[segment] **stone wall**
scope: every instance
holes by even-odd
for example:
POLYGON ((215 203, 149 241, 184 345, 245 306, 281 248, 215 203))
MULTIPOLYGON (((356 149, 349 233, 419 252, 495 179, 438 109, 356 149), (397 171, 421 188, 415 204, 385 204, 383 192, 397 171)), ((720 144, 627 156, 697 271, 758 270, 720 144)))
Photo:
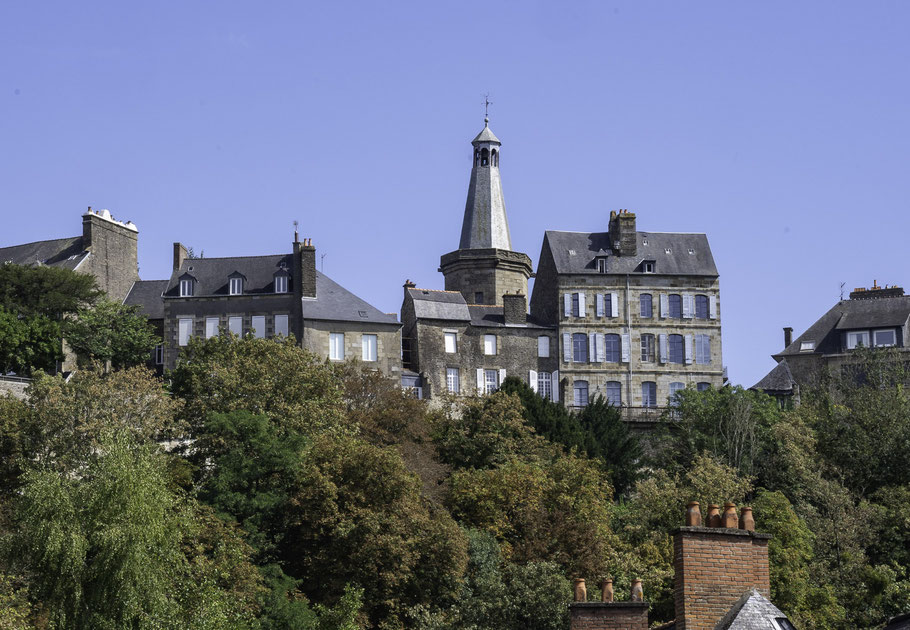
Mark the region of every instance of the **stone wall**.
POLYGON ((373 367, 392 377, 400 378, 401 369, 401 332, 399 326, 391 324, 387 325, 352 322, 305 320, 302 347, 322 357, 329 357, 329 342, 331 333, 344 333, 344 360, 354 360, 360 362, 366 367, 373 367), (372 334, 377 336, 377 358, 376 362, 362 361, 362 338, 364 334, 372 334))
POLYGON ((83 240, 89 253, 88 258, 79 266, 78 271, 94 275, 100 288, 105 291, 112 300, 120 302, 126 297, 135 281, 139 280, 138 267, 138 232, 112 220, 107 219, 91 212, 83 214, 83 240))
POLYGON ((648 630, 648 604, 644 602, 575 602, 570 605, 570 630, 648 630))
POLYGON ((525 253, 496 249, 484 249, 482 250, 460 250, 444 255, 441 260, 440 271, 445 275, 445 290, 461 292, 468 304, 502 305, 502 295, 507 293, 527 295, 528 279, 532 273, 531 260, 525 253), (478 299, 478 293, 482 294, 482 299, 478 299))
POLYGON ((8 394, 16 398, 24 400, 26 397, 26 389, 31 383, 31 379, 20 378, 16 377, 0 377, 0 397, 6 396, 8 394))

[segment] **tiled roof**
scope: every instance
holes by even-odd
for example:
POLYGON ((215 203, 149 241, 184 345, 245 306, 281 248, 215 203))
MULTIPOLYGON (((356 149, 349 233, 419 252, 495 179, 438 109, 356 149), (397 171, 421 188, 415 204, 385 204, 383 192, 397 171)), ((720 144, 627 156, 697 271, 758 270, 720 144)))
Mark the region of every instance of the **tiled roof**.
POLYGON ((766 392, 792 392, 795 382, 786 359, 783 359, 763 378, 749 389, 760 390, 766 392))
POLYGON ((741 598, 715 627, 715 630, 778 630, 780 626, 777 620, 787 620, 786 615, 759 592, 754 589, 744 594, 741 598))
POLYGON ((84 249, 82 236, 48 240, 0 248, 0 264, 7 262, 22 265, 32 265, 39 264, 61 267, 74 270, 88 254, 84 249))
POLYGON ((164 304, 162 296, 168 285, 169 280, 150 280, 148 281, 136 281, 133 285, 130 291, 124 300, 124 304, 129 305, 136 305, 140 307, 140 312, 148 319, 164 319, 164 304))
POLYGON ((460 292, 452 291, 443 291, 415 288, 408 288, 408 294, 414 302, 415 316, 419 319, 431 319, 457 321, 471 321, 471 316, 464 298, 460 292))
MULTIPOLYGON (((467 305, 471 315, 471 325, 481 327, 506 327, 503 312, 503 306, 483 305, 467 305)), ((524 327, 530 328, 555 329, 555 327, 547 326, 538 322, 528 315, 527 322, 524 327)), ((510 324, 509 327, 516 327, 516 324, 510 324)))
MULTIPOLYGON (((608 255, 607 274, 623 274, 640 272, 642 261, 655 261, 655 274, 717 276, 718 272, 705 234, 668 233, 656 232, 636 232, 637 254, 633 256, 608 255)), ((612 251, 609 232, 588 233, 583 232, 545 231, 545 239, 550 247, 558 273, 595 273, 595 257, 612 251)))

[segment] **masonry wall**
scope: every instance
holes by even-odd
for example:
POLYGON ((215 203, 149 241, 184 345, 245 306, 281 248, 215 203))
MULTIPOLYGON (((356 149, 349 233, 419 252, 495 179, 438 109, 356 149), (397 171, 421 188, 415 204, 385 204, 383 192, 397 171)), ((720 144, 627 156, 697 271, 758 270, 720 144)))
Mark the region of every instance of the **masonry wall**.
POLYGON ((766 597, 770 597, 768 558, 768 542, 770 535, 731 528, 683 527, 674 532, 674 553, 676 630, 713 630, 716 624, 748 590, 757 589, 766 597))
POLYGON ((305 320, 302 347, 319 356, 329 358, 330 333, 344 333, 344 360, 355 360, 361 362, 364 366, 378 369, 387 375, 399 378, 401 373, 401 328, 397 325, 387 325, 338 321, 305 320), (362 360, 362 343, 364 334, 373 334, 377 336, 377 361, 371 362, 362 360))
POLYGON ((120 302, 126 297, 135 281, 139 280, 138 267, 138 233, 94 214, 85 214, 83 218, 83 238, 89 253, 87 259, 78 267, 78 271, 94 275, 100 288, 105 291, 112 300, 120 302))
POLYGON ((531 273, 531 260, 526 254, 507 250, 491 249, 483 250, 457 250, 442 257, 440 270, 445 275, 445 291, 460 291, 468 304, 502 305, 502 295, 507 293, 528 295, 528 278, 531 273), (477 293, 483 293, 482 301, 477 299, 477 293))
POLYGON ((648 630, 648 604, 644 602, 577 602, 570 605, 570 630, 648 630))
POLYGON ((4 377, 0 376, 0 399, 8 394, 23 401, 26 397, 26 390, 31 383, 31 379, 15 377, 4 377))

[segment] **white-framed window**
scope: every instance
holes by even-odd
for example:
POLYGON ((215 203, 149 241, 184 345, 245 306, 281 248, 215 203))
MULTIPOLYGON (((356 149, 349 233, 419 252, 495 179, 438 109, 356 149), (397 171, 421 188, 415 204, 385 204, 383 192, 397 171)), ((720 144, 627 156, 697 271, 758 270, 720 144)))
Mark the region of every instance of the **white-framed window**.
POLYGON ((550 338, 546 336, 538 336, 538 357, 545 358, 550 357, 550 338))
POLYGON ((194 280, 187 278, 185 279, 181 279, 179 283, 179 293, 180 297, 190 297, 194 295, 194 280))
POLYGON ((287 337, 289 334, 289 316, 286 314, 279 314, 274 316, 275 336, 282 336, 287 337))
POLYGON ((644 261, 642 264, 642 271, 645 273, 655 273, 655 261, 644 261))
POLYGON ((229 295, 241 295, 243 292, 243 282, 242 278, 238 277, 234 277, 229 279, 229 295))
POLYGON ((620 382, 616 381, 607 381, 605 385, 607 403, 613 406, 620 407, 622 404, 622 387, 620 382))
POLYGON ((330 333, 329 344, 329 358, 332 360, 344 360, 344 333, 330 333))
POLYGON ((656 382, 645 381, 641 383, 642 407, 649 408, 657 408, 657 393, 656 382))
POLYGON ((238 336, 242 336, 243 330, 243 318, 240 316, 233 316, 229 317, 228 324, 228 328, 230 333, 238 336))
POLYGON ((164 344, 156 344, 154 351, 154 361, 156 365, 162 365, 164 362, 164 344))
POLYGON ((500 384, 499 381, 499 370, 495 369, 486 369, 484 372, 485 393, 490 394, 498 390, 500 384))
POLYGON ((377 359, 377 355, 378 339, 376 334, 362 334, 362 360, 365 361, 375 362, 377 359))
POLYGON ((549 372, 539 372, 537 375, 537 391, 540 396, 548 400, 552 400, 552 374, 549 372))
POLYGON ((274 279, 274 293, 288 293, 288 275, 277 275, 274 279))
POLYGON ((607 273, 608 269, 608 265, 607 258, 601 257, 597 259, 597 269, 598 273, 607 273))
POLYGON ((811 341, 802 341, 800 344, 800 352, 807 351, 815 351, 815 341, 809 340, 811 341))
POLYGON ((695 364, 711 364, 711 359, 710 336, 705 334, 695 334, 695 364))
POLYGON ((870 338, 869 331, 851 331, 847 333, 847 349, 853 349, 860 346, 869 348, 870 344, 869 342, 870 338))
POLYGON ((588 382, 584 380, 578 380, 573 383, 574 398, 573 402, 575 407, 583 407, 588 405, 588 382))
POLYGON ((444 332, 444 347, 446 353, 457 353, 457 332, 444 332))
POLYGON ((253 330, 253 334, 255 338, 265 338, 266 334, 266 316, 252 316, 251 321, 251 326, 253 330))
POLYGON ((677 392, 685 389, 685 384, 681 382, 671 382, 669 386, 669 397, 668 402, 670 406, 677 406, 678 404, 676 397, 677 392))
POLYGON ((894 329, 886 329, 884 330, 877 330, 873 331, 874 343, 875 347, 890 346, 896 346, 896 334, 894 329))
POLYGON ((497 355, 497 339, 496 335, 486 334, 484 337, 484 355, 497 355))
POLYGON ((190 318, 180 318, 178 321, 178 346, 187 346, 192 333, 192 329, 194 320, 190 318))
POLYGON ((205 320, 205 338, 208 339, 218 335, 219 329, 219 317, 207 317, 205 320))
POLYGON ((459 394, 460 392, 460 370, 456 367, 450 367, 446 369, 446 383, 448 393, 459 394))

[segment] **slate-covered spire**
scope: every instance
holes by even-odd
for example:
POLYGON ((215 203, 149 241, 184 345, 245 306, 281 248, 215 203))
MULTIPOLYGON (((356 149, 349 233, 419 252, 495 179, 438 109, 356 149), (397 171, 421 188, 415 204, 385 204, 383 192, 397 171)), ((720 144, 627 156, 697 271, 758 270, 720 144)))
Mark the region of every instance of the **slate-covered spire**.
POLYGON ((471 141, 474 148, 473 162, 460 242, 459 249, 465 250, 493 248, 511 251, 511 242, 500 176, 499 163, 501 143, 489 128, 489 119, 485 117, 485 128, 471 141))

